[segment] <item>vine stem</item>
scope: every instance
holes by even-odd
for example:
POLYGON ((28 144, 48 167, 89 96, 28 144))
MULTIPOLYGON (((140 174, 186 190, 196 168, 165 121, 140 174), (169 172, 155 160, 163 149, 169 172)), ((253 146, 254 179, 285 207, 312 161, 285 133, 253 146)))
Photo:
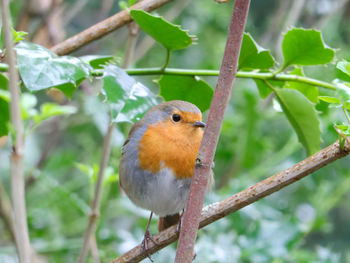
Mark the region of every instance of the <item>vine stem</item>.
POLYGON ((17 251, 20 263, 31 263, 33 254, 31 249, 28 230, 25 197, 24 177, 23 170, 24 138, 24 130, 22 120, 20 104, 20 99, 19 76, 16 67, 16 58, 13 46, 13 37, 11 27, 11 20, 8 0, 0 0, 1 13, 4 32, 4 36, 6 52, 6 57, 9 67, 9 89, 11 97, 10 106, 10 111, 12 139, 12 152, 10 157, 11 163, 11 167, 10 171, 11 175, 11 193, 13 210, 14 222, 15 238, 17 251))
POLYGON ((193 259, 195 242, 199 225, 204 198, 207 189, 208 177, 211 172, 213 160, 219 137, 226 107, 229 100, 233 81, 237 71, 239 55, 246 21, 250 4, 250 0, 235 0, 234 7, 229 29, 228 36, 225 49, 218 80, 209 112, 207 124, 200 147, 197 159, 199 164, 195 168, 183 218, 180 234, 178 246, 174 263, 191 263, 193 259))
MULTIPOLYGON (((299 82, 311 85, 318 86, 329 89, 333 90, 337 89, 336 85, 330 83, 315 79, 303 76, 289 74, 277 73, 265 73, 250 71, 237 71, 236 76, 238 78, 248 78, 264 80, 271 80, 288 81, 299 82)), ((171 68, 167 68, 163 70, 160 68, 139 68, 137 69, 126 69, 126 72, 130 75, 168 75, 191 76, 219 76, 219 70, 199 70, 187 69, 171 68)), ((102 75, 103 72, 95 71, 94 75, 102 75)))

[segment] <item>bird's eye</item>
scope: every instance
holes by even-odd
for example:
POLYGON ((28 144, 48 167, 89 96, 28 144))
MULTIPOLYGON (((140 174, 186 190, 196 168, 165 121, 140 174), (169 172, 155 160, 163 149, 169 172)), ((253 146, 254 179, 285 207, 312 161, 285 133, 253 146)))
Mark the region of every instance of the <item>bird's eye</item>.
POLYGON ((175 122, 179 122, 181 119, 180 115, 176 114, 173 114, 172 116, 172 120, 175 122))

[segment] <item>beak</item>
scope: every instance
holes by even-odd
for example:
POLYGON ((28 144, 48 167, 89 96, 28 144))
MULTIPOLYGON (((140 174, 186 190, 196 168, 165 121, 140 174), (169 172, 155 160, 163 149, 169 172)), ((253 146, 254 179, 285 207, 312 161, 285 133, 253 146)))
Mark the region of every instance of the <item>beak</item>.
POLYGON ((195 121, 197 122, 193 122, 192 125, 195 127, 199 127, 203 128, 206 127, 206 123, 205 123, 201 121, 195 121))

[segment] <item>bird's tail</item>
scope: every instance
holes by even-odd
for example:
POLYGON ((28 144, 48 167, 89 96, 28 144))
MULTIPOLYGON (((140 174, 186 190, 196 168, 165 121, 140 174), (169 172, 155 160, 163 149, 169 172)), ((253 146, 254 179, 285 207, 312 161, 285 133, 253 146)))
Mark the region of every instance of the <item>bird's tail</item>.
POLYGON ((166 217, 159 217, 158 224, 157 222, 158 231, 160 232, 168 228, 173 225, 177 224, 179 222, 180 218, 180 214, 178 212, 177 214, 165 216, 166 217))

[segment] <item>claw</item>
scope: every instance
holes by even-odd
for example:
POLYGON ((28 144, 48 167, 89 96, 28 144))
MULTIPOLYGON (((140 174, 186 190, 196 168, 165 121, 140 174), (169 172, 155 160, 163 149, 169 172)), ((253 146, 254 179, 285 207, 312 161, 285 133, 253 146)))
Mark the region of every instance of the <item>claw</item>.
POLYGON ((151 262, 154 262, 151 257, 151 254, 149 253, 148 252, 149 249, 148 242, 151 241, 156 245, 158 246, 159 244, 154 239, 149 230, 150 224, 152 218, 153 212, 151 212, 151 213, 146 230, 143 241, 141 242, 141 246, 143 250, 143 251, 147 253, 147 257, 149 258, 151 262))

